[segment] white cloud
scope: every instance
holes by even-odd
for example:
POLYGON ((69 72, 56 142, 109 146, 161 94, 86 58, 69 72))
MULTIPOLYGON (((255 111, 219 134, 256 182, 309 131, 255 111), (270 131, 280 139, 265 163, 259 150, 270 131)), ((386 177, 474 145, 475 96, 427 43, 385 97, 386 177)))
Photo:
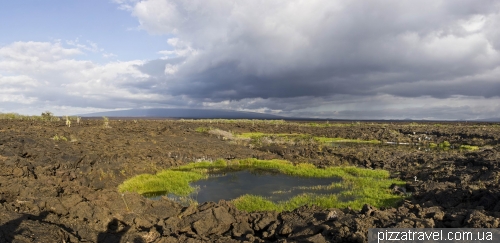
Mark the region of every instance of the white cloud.
POLYGON ((87 44, 81 44, 78 37, 74 40, 67 40, 66 43, 67 45, 75 47, 81 50, 93 52, 103 51, 100 49, 96 43, 89 41, 87 41, 87 44))
POLYGON ((55 61, 70 57, 75 55, 82 54, 81 50, 77 48, 63 48, 59 42, 54 43, 42 42, 31 42, 15 42, 7 46, 0 48, 0 56, 2 59, 0 65, 4 66, 10 62, 23 62, 28 64, 40 61, 55 61))
POLYGON ((38 86, 38 84, 35 79, 25 75, 13 76, 1 76, 0 74, 0 86, 7 87, 25 88, 28 87, 34 87, 38 86))
POLYGON ((197 51, 191 47, 191 44, 186 42, 181 41, 177 38, 171 38, 167 40, 167 43, 173 47, 175 49, 171 50, 166 50, 160 51, 157 53, 164 55, 166 59, 171 58, 182 57, 186 57, 193 56, 197 54, 197 51))
POLYGON ((460 21, 463 24, 461 24, 464 29, 469 32, 476 32, 482 30, 485 25, 486 21, 486 17, 482 15, 475 15, 466 20, 460 21))
POLYGON ((87 51, 97 50, 97 45, 91 44, 90 48, 70 42, 70 47, 65 47, 59 42, 16 42, 0 48, 0 73, 5 74, 0 76, 0 92, 3 102, 37 105, 37 110, 44 110, 48 107, 68 106, 78 108, 82 108, 92 104, 94 109, 116 107, 117 105, 132 106, 138 101, 142 102, 162 100, 161 95, 148 93, 136 88, 132 89, 128 85, 141 83, 150 76, 139 71, 136 66, 144 63, 143 61, 111 62, 104 64, 98 64, 91 61, 81 60, 75 60, 74 56, 83 54, 87 51), (35 104, 35 100, 41 103, 35 104))
POLYGON ((5 94, 5 91, 7 91, 7 93, 14 93, 8 91, 16 91, 14 90, 8 90, 8 89, 1 92, 0 93, 2 93, 0 100, 3 103, 13 103, 26 105, 27 104, 31 104, 35 103, 38 99, 35 97, 27 97, 24 95, 9 94, 5 94))
POLYGON ((104 53, 101 55, 105 58, 111 58, 116 57, 118 56, 112 53, 104 53))
POLYGON ((176 65, 167 64, 165 67, 165 74, 167 75, 171 75, 175 74, 178 70, 178 66, 176 65))

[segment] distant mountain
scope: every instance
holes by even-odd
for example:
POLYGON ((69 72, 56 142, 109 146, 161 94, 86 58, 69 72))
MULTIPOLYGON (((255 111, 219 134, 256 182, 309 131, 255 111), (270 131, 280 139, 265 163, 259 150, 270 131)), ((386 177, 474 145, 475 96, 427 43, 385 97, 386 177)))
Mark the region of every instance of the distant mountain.
POLYGON ((104 116, 109 117, 143 117, 166 118, 171 118, 208 119, 213 119, 217 118, 226 119, 284 119, 287 117, 253 112, 247 112, 226 110, 204 109, 188 109, 166 108, 155 108, 151 109, 136 109, 113 111, 101 112, 78 115, 82 117, 100 117, 104 116))
POLYGON ((500 122, 500 118, 486 118, 484 119, 478 119, 474 121, 492 122, 500 122))

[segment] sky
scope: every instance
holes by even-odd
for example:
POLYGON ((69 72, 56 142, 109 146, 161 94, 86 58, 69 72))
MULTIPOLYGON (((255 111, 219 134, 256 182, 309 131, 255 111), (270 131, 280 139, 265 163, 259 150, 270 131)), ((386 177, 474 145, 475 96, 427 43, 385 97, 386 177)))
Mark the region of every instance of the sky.
POLYGON ((339 119, 430 119, 437 120, 500 118, 500 6, 500 1, 490 0, 383 0, 332 0, 328 1, 310 0, 182 0, 72 0, 18 0, 0 2, 0 111, 34 115, 49 111, 57 115, 69 115, 120 109, 143 108, 198 108, 261 112, 284 116, 339 119))

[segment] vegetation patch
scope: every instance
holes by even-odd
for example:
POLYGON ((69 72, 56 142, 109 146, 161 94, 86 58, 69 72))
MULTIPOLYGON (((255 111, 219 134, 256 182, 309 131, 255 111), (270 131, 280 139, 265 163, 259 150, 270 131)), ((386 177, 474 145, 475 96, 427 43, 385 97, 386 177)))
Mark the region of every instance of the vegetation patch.
POLYGON ((197 132, 204 133, 208 133, 209 130, 210 132, 211 128, 205 127, 199 127, 194 130, 197 132))
POLYGON ((294 133, 269 133, 255 132, 251 132, 249 133, 245 133, 239 134, 236 136, 243 138, 257 139, 263 137, 268 137, 272 136, 277 137, 285 137, 292 138, 300 137, 304 138, 308 136, 309 135, 304 134, 294 133))
POLYGON ((460 149, 469 150, 478 150, 479 148, 479 146, 467 145, 462 145, 461 144, 460 149))
POLYGON ((52 139, 55 141, 65 141, 69 140, 67 138, 63 136, 59 136, 56 134, 52 139))
MULTIPOLYGON (((23 115, 16 113, 1 113, 0 111, 0 120, 5 120, 3 119, 11 120, 15 120, 36 121, 45 121, 56 122, 61 121, 62 118, 54 115, 52 112, 48 111, 44 112, 42 112, 40 116, 32 115, 33 116, 27 115, 23 115)), ((64 120, 69 128, 72 120, 76 120, 78 125, 80 123, 81 119, 81 117, 75 116, 65 116, 64 120)))
POLYGON ((142 194, 160 192, 166 191, 164 192, 173 193, 182 196, 186 196, 192 192, 195 189, 189 186, 190 182, 202 179, 207 178, 207 175, 198 171, 184 171, 164 170, 155 175, 147 174, 142 174, 127 180, 119 186, 119 192, 132 191, 142 194))
POLYGON ((288 140, 295 140, 293 141, 312 139, 316 142, 321 143, 334 143, 332 142, 340 143, 344 142, 351 143, 370 143, 377 144, 382 142, 375 140, 363 140, 359 139, 337 138, 333 138, 313 136, 306 134, 301 134, 297 133, 287 134, 286 133, 278 134, 268 133, 255 132, 251 133, 243 133, 236 136, 244 138, 249 138, 255 140, 267 137, 275 137, 284 138, 288 140))
POLYGON ((378 140, 367 140, 355 139, 337 138, 318 137, 314 137, 320 142, 325 143, 339 143, 343 142, 354 143, 370 143, 375 144, 382 143, 378 140))
POLYGON ((161 192, 171 193, 182 196, 187 195, 196 190, 188 183, 208 177, 208 173, 232 170, 270 170, 289 175, 300 177, 342 177, 343 183, 332 183, 328 188, 342 188, 347 189, 338 194, 318 195, 305 193, 285 201, 275 203, 263 197, 254 195, 245 195, 232 200, 238 209, 251 212, 268 210, 277 211, 291 210, 304 205, 315 205, 325 208, 341 208, 349 206, 355 209, 361 209, 363 205, 367 203, 377 207, 394 207, 403 197, 392 193, 390 189, 391 185, 405 186, 406 182, 389 178, 389 172, 384 170, 378 170, 364 169, 352 166, 342 167, 331 167, 320 169, 311 164, 305 163, 294 165, 288 161, 280 160, 268 160, 245 159, 232 161, 219 160, 212 162, 202 162, 192 163, 162 171, 155 175, 147 174, 138 175, 126 181, 118 187, 120 192, 133 191, 142 194, 161 192))
POLYGON ((451 144, 447 141, 443 141, 445 142, 440 143, 438 146, 442 148, 446 148, 451 146, 451 144))

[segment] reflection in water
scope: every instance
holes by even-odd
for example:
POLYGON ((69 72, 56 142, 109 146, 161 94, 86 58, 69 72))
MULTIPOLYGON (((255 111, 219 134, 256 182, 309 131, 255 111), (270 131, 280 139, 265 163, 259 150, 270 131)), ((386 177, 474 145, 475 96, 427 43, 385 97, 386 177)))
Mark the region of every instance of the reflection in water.
MULTIPOLYGON (((172 194, 167 194, 166 196, 178 202, 189 200, 196 201, 200 203, 210 201, 217 202, 222 199, 227 200, 231 200, 246 194, 257 195, 262 196, 271 201, 275 202, 287 200, 293 197, 304 193, 323 194, 335 194, 345 189, 335 188, 334 190, 327 187, 342 180, 339 178, 311 178, 297 177, 276 173, 275 171, 261 170, 242 171, 230 172, 223 175, 211 176, 207 179, 197 181, 190 184, 198 190, 187 197, 178 197, 172 194)), ((166 194, 164 192, 150 193, 144 196, 154 199, 166 194)))

